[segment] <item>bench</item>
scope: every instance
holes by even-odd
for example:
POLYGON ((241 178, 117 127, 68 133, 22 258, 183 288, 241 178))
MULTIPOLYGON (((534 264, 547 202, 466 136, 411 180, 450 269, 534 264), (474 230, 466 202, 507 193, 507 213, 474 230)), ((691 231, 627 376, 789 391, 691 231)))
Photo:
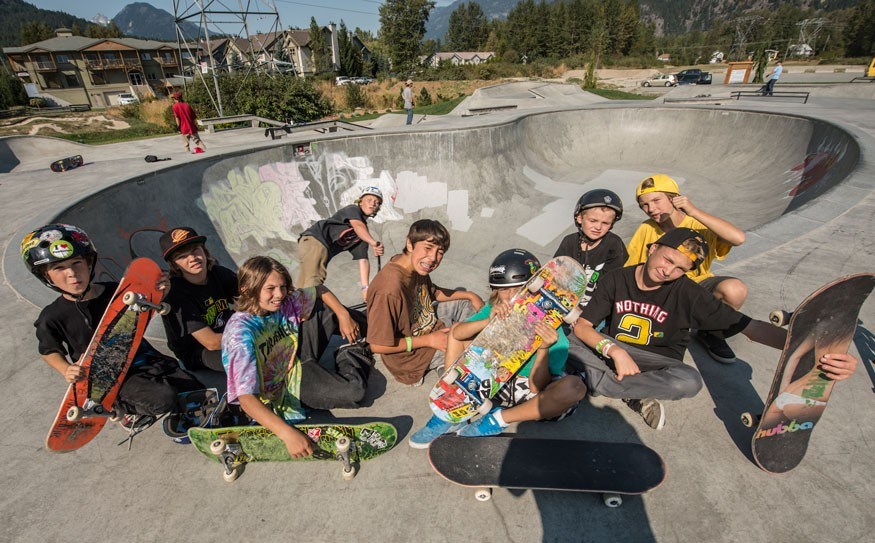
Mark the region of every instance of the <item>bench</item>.
POLYGON ((252 128, 258 128, 261 123, 276 126, 284 126, 286 123, 269 119, 254 115, 236 115, 230 116, 202 119, 198 119, 198 124, 206 128, 209 133, 215 132, 215 125, 238 123, 245 122, 250 122, 252 128))
POLYGON ((803 104, 807 103, 810 92, 800 92, 776 91, 769 95, 765 95, 759 91, 733 91, 730 96, 733 99, 739 100, 743 97, 756 98, 773 98, 777 97, 801 99, 803 104))

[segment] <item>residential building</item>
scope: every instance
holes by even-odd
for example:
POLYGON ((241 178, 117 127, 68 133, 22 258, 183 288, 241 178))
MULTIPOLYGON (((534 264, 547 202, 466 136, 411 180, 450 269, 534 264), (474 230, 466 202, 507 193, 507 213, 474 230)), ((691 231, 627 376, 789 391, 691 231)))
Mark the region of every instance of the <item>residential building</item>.
POLYGON ((43 96, 52 105, 88 104, 92 107, 100 108, 118 104, 118 96, 123 93, 133 93, 142 98, 149 96, 163 96, 180 86, 185 63, 190 63, 190 56, 173 43, 127 38, 90 38, 72 35, 70 29, 57 29, 55 38, 19 47, 2 48, 14 72, 24 83, 30 96, 43 96))
POLYGON ((495 57, 495 52, 438 52, 425 59, 425 63, 436 68, 442 62, 449 62, 455 65, 466 64, 480 64, 489 61, 495 57))

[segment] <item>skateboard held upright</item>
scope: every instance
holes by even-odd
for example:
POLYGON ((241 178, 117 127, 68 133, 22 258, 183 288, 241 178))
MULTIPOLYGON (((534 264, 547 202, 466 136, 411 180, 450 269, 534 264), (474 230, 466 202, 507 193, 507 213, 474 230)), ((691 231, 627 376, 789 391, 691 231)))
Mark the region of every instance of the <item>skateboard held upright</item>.
POLYGON ((539 269, 510 301, 511 312, 507 318, 491 320, 483 330, 443 375, 429 394, 430 407, 437 417, 447 422, 458 423, 489 412, 492 407, 491 399, 522 367, 541 345, 541 338, 534 333, 534 325, 542 321, 556 329, 564 323, 574 323, 579 317, 582 310, 578 304, 586 292, 587 277, 580 265, 570 257, 556 257, 539 269))
POLYGON ((169 306, 161 302, 163 293, 157 290, 156 285, 162 272, 156 263, 146 258, 138 258, 130 264, 103 315, 85 352, 77 363, 85 370, 83 378, 70 385, 46 440, 47 449, 58 452, 67 452, 80 448, 93 439, 100 431, 108 419, 122 416, 114 405, 122 382, 133 360, 153 311, 169 312, 169 306))
POLYGON ((660 485, 666 476, 665 463, 655 451, 641 444, 594 442, 554 439, 534 439, 507 435, 473 438, 445 435, 435 440, 428 450, 429 461, 436 472, 449 481, 462 486, 475 488, 475 498, 481 501, 490 500, 492 488, 508 488, 602 493, 605 505, 618 508, 622 503, 622 495, 642 494, 660 485))
POLYGON ((855 332, 858 316, 863 304, 875 286, 875 274, 863 273, 839 279, 822 287, 807 297, 792 314, 781 311, 772 312, 769 319, 776 324, 789 323, 787 337, 762 415, 758 417, 750 413, 742 413, 742 423, 748 426, 758 423, 752 439, 753 458, 762 469, 771 473, 784 473, 796 467, 805 456, 812 431, 826 408, 834 383, 819 370, 818 361, 824 353, 847 353, 855 332))

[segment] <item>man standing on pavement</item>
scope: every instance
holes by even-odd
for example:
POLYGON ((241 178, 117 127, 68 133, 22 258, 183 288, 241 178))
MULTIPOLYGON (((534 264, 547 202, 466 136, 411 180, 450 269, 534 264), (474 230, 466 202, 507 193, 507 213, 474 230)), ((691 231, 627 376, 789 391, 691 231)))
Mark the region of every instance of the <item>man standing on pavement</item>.
POLYGON ((406 125, 412 125, 414 104, 412 86, 413 81, 411 79, 407 79, 405 87, 402 92, 402 97, 404 101, 404 107, 407 112, 407 116, 406 125))
POLYGON ((176 122, 178 128, 185 142, 186 151, 195 153, 202 152, 206 148, 199 136, 196 122, 197 116, 192 107, 183 100, 181 93, 175 92, 172 96, 174 102, 172 109, 176 122), (195 146, 194 151, 190 146, 193 142, 195 146), (201 151, 196 150, 201 148, 201 151))
POLYGON ((774 87, 776 83, 783 71, 782 62, 778 61, 776 66, 772 72, 766 77, 769 78, 765 88, 764 95, 772 96, 774 87))

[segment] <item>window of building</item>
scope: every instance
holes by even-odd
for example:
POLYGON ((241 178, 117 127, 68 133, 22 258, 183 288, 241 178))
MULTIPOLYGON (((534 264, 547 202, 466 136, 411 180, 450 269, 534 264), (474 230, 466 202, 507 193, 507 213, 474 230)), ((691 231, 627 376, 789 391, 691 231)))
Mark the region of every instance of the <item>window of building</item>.
POLYGON ((143 52, 141 55, 142 60, 152 60, 152 56, 151 53, 143 52))
POLYGON ((70 59, 68 55, 62 54, 57 54, 56 57, 56 62, 59 64, 66 64, 70 62, 70 59))
POLYGON ((75 74, 66 74, 65 72, 64 76, 67 88, 76 88, 81 86, 78 79, 75 74))
POLYGON ((129 80, 132 85, 144 85, 143 75, 139 72, 129 72, 128 77, 129 75, 129 80))
POLYGON ((148 72, 146 75, 148 80, 153 81, 158 79, 157 75, 154 73, 148 72))

